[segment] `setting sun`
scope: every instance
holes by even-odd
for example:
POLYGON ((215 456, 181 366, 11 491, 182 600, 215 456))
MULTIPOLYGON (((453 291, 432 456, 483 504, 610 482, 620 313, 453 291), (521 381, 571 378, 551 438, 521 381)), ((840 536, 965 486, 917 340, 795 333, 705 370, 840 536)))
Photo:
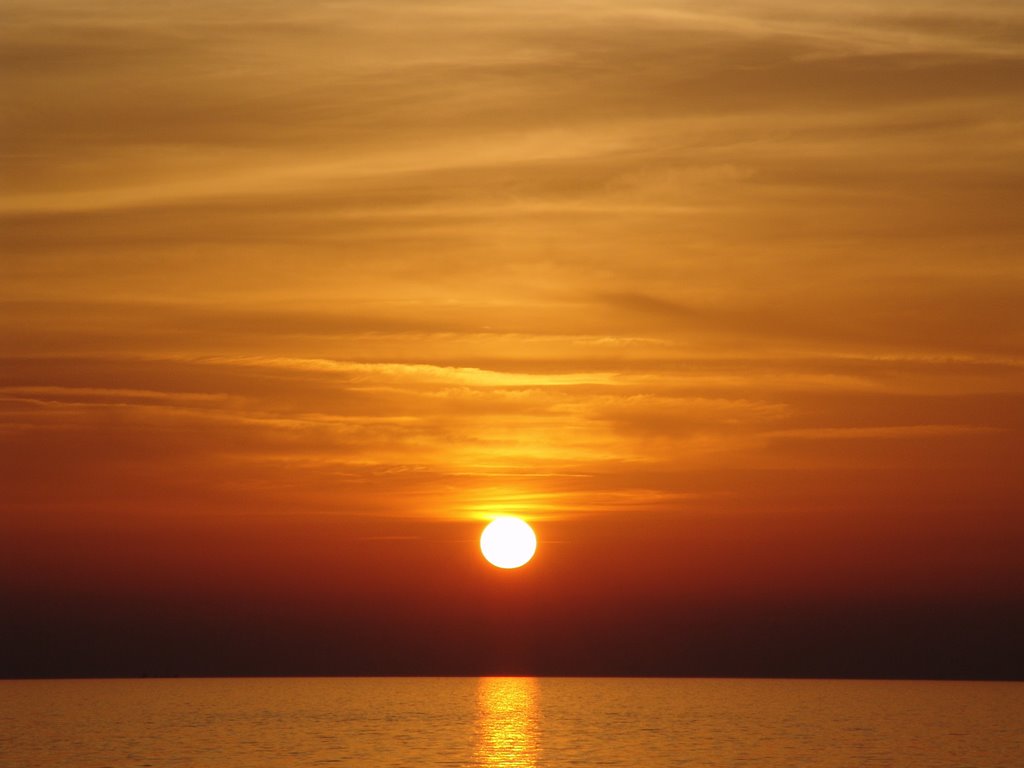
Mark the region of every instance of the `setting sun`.
POLYGON ((514 517, 501 517, 491 522, 482 532, 480 540, 480 548, 486 560, 496 567, 507 569, 519 568, 531 560, 537 548, 537 538, 531 527, 524 520, 514 517))

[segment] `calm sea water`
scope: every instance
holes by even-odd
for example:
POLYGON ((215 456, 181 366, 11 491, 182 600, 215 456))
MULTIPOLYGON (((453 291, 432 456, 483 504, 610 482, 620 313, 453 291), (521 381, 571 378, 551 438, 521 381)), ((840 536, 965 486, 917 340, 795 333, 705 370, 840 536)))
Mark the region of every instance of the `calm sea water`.
POLYGON ((1024 764, 1024 683, 901 682, 642 679, 457 678, 327 679, 211 679, 0 682, 0 764, 6 767, 207 766, 218 768, 270 768, 278 766, 698 766, 705 768, 720 766, 841 766, 1021 768, 1024 764))

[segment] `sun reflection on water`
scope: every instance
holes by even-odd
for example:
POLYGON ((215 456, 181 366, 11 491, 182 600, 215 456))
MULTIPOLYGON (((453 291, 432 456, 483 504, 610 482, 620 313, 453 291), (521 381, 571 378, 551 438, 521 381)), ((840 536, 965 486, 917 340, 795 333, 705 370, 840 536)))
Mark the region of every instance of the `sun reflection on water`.
POLYGON ((538 764, 539 753, 538 732, 538 684, 536 678, 481 678, 477 692, 476 736, 475 765, 480 767, 533 768, 538 764))

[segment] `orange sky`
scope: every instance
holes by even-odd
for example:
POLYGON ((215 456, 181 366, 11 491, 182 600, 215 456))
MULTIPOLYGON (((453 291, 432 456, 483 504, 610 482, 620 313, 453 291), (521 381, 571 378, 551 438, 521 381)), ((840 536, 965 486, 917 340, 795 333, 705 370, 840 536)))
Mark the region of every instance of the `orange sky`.
MULTIPOLYGON (((883 2, 412 2, 127 2, 3 0, 0 376, 0 595, 24 636, 0 674, 115 671, 118 648, 135 664, 169 671, 218 670, 213 640, 274 623, 286 656, 312 635, 348 648, 353 670, 388 671, 394 658, 417 659, 416 633, 437 631, 430 657, 443 670, 468 638, 508 637, 500 606, 530 614, 521 642, 555 646, 546 670, 598 635, 650 654, 652 670, 771 672, 818 616, 924 616, 903 636, 906 659, 925 652, 910 639, 977 629, 955 672, 970 669, 994 642, 992 674, 1009 675, 997 649, 1024 642, 1024 257, 1024 9, 1016 0, 883 2), (502 511, 527 516, 541 537, 536 561, 517 575, 489 570, 474 544, 484 521, 502 511), (712 664, 740 630, 770 633, 782 622, 776 665, 712 664), (195 657, 147 650, 169 625, 199 639, 195 657), (48 650, 32 639, 58 633, 66 643, 48 650), (116 644, 128 625, 148 628, 116 644)), ((834 638, 829 664, 858 654, 834 638)))

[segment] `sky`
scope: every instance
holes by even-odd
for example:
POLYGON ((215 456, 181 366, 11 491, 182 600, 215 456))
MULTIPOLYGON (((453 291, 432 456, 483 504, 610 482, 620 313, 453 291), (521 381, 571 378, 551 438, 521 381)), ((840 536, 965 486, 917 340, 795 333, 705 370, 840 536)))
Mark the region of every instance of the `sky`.
POLYGON ((1024 256, 1024 9, 1018 1, 769 0, 259 1, 0 0, 0 247, 0 610, 5 615, 0 676, 183 674, 662 674, 1024 678, 1024 256), (492 569, 476 548, 481 527, 498 514, 522 515, 538 531, 537 557, 519 572, 492 569))

